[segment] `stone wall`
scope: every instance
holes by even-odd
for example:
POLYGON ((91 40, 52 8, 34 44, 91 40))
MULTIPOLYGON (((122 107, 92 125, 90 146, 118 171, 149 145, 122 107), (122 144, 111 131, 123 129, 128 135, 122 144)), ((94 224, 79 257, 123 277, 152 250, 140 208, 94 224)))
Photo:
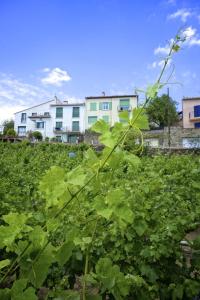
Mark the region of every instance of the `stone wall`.
MULTIPOLYGON (((151 147, 164 148, 192 148, 195 140, 197 141, 195 146, 195 147, 200 148, 200 128, 191 128, 175 127, 171 127, 170 130, 170 147, 169 144, 169 134, 167 126, 163 129, 155 130, 143 131, 144 142, 151 147), (191 139, 191 145, 189 144, 191 139), (185 142, 184 144, 184 140, 185 138, 185 142), (197 140, 199 139, 199 143, 197 140)), ((86 143, 94 145, 98 145, 100 144, 98 140, 99 134, 93 132, 89 130, 87 130, 85 134, 84 141, 86 143)))

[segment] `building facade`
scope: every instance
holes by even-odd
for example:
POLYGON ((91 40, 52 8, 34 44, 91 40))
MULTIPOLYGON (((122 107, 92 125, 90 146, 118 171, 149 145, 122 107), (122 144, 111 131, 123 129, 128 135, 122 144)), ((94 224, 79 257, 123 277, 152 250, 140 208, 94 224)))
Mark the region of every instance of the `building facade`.
POLYGON ((126 111, 132 112, 130 111, 138 106, 138 95, 132 95, 112 96, 108 96, 102 95, 104 96, 90 97, 86 97, 85 100, 86 113, 85 114, 85 128, 87 129, 91 127, 97 120, 102 119, 106 122, 111 126, 113 126, 115 122, 120 122, 119 112, 126 111))
POLYGON ((64 142, 70 142, 74 143, 82 139, 82 136, 85 130, 85 107, 84 103, 76 103, 72 104, 67 101, 62 102, 56 98, 52 100, 16 113, 15 114, 15 130, 19 137, 26 137, 30 132, 37 131, 41 132, 43 138, 54 138, 59 141, 64 142))
POLYGON ((200 97, 195 97, 193 98, 183 98, 182 103, 183 125, 183 128, 200 128, 200 97))

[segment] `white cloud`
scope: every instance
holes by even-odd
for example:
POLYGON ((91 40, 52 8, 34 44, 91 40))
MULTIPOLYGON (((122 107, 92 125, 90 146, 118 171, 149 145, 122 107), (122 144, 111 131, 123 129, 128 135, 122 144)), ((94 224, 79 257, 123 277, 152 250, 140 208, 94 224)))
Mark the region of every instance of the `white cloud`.
POLYGON ((52 94, 38 86, 26 83, 13 77, 9 75, 0 73, 0 121, 13 117, 13 113, 19 110, 24 109, 27 107, 41 102, 51 100, 52 94))
POLYGON ((194 45, 200 46, 200 38, 198 38, 197 30, 194 28, 190 26, 191 27, 186 28, 182 33, 182 35, 186 37, 185 45, 190 47, 192 46, 196 46, 194 45))
POLYGON ((168 18, 169 19, 173 19, 180 18, 182 22, 186 23, 184 22, 186 22, 188 18, 192 16, 192 14, 189 10, 185 9, 181 9, 177 10, 175 13, 168 15, 167 19, 168 18))
MULTIPOLYGON (((158 68, 163 68, 163 66, 165 62, 165 60, 162 60, 158 61, 154 61, 152 64, 148 65, 148 69, 154 69, 160 67, 158 68)), ((167 65, 167 67, 168 69, 171 65, 172 61, 170 58, 167 65)))
POLYGON ((67 71, 61 69, 57 67, 52 69, 46 68, 42 70, 47 73, 49 73, 45 77, 41 79, 41 82, 46 85, 49 85, 60 86, 65 82, 67 82, 71 80, 71 78, 67 71))
POLYGON ((166 55, 169 54, 170 49, 170 45, 165 45, 167 46, 161 47, 160 46, 155 49, 154 52, 155 55, 160 54, 166 55))
MULTIPOLYGON (((196 46, 194 45, 200 46, 200 38, 198 38, 197 30, 191 26, 190 26, 183 30, 180 36, 186 38, 185 42, 182 44, 185 46, 191 47, 192 46, 196 46)), ((168 44, 167 44, 163 47, 160 46, 154 49, 154 54, 156 55, 160 54, 165 56, 169 54, 170 48, 174 40, 172 39, 171 38, 168 44)))

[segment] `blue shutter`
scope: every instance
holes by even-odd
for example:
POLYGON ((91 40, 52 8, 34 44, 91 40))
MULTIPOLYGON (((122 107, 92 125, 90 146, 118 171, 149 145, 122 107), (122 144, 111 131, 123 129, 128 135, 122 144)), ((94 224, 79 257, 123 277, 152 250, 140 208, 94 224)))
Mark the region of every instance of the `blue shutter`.
POLYGON ((200 122, 196 123, 195 124, 195 128, 200 128, 200 122))
POLYGON ((194 105, 194 117, 200 117, 200 105, 196 105, 195 107, 194 105))

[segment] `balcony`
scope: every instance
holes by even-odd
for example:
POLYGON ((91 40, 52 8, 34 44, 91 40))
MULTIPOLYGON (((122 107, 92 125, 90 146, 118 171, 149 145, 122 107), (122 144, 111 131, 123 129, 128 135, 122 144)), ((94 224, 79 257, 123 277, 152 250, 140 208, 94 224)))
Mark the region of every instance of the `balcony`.
POLYGON ((194 111, 193 111, 189 113, 189 118, 191 122, 193 122, 200 121, 200 114, 199 116, 195 116, 194 113, 194 111))
POLYGON ((38 119, 47 118, 51 118, 51 117, 50 113, 49 113, 45 112, 47 113, 36 114, 38 113, 34 113, 28 117, 31 119, 37 119, 40 118, 38 119))
POLYGON ((126 111, 130 111, 129 112, 133 109, 132 108, 130 105, 124 106, 126 105, 121 106, 123 105, 120 105, 117 107, 118 111, 119 112, 126 111))
POLYGON ((67 133, 68 132, 67 127, 54 127, 53 129, 54 133, 67 133))

